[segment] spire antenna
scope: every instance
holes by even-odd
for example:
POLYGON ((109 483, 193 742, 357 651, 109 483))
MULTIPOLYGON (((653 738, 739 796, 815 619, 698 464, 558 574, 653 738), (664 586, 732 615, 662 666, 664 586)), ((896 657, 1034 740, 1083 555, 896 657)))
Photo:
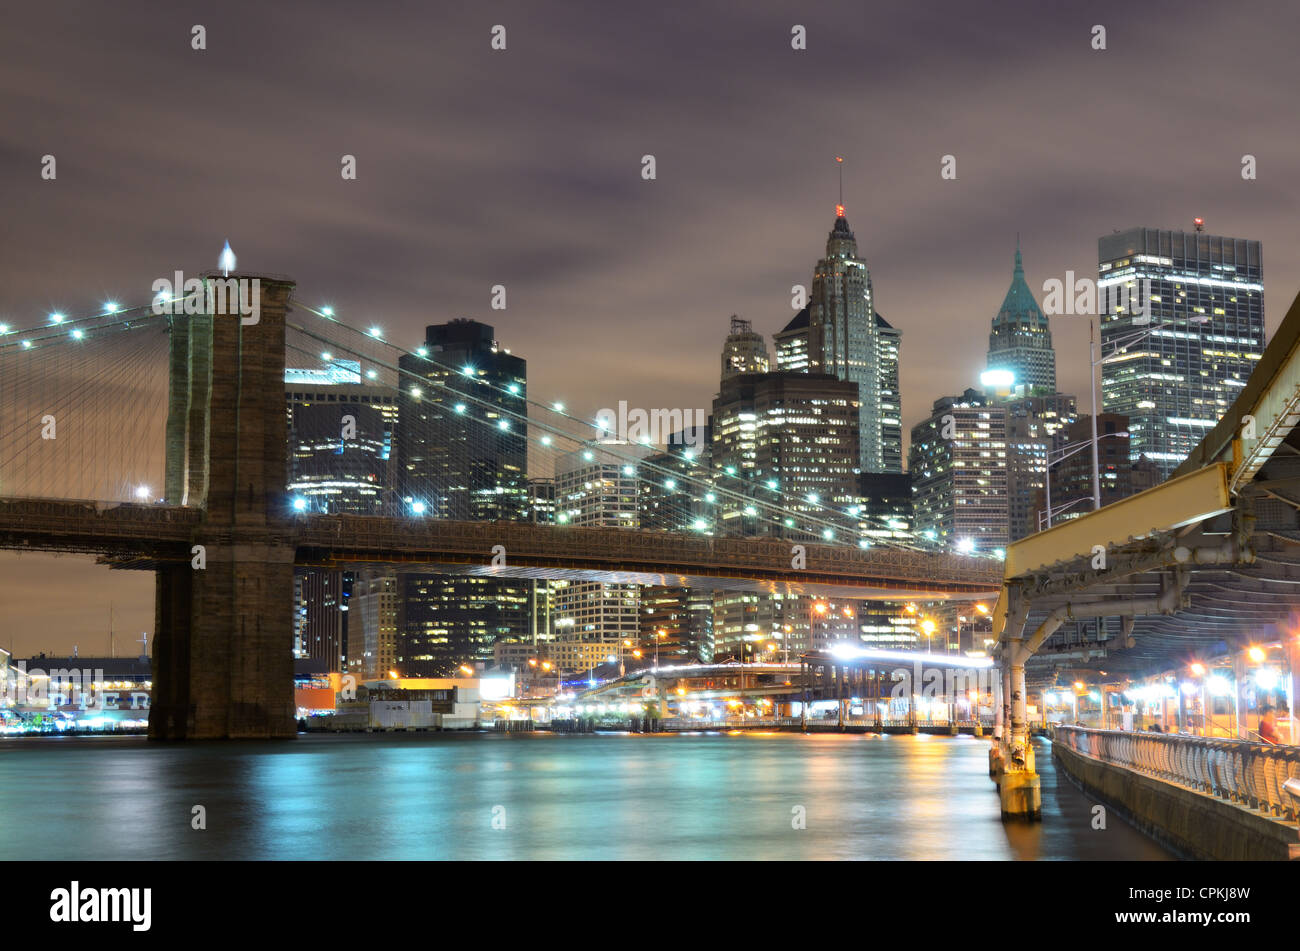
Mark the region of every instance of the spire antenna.
POLYGON ((839 187, 839 200, 836 209, 837 217, 844 217, 843 188, 843 157, 836 155, 836 161, 838 169, 839 187))

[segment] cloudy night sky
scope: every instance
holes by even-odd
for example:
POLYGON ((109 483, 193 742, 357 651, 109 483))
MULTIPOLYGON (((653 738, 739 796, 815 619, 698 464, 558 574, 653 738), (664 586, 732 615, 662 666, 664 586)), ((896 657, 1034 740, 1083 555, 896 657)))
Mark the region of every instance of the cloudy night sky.
MULTIPOLYGON (((1300 7, 1279 3, 1040 4, 775 2, 607 3, 223 3, 61 3, 9 5, 0 32, 0 207, 4 214, 0 322, 31 327, 52 311, 87 315, 108 300, 144 304, 156 278, 211 269, 228 239, 243 271, 292 275, 300 299, 414 347, 425 325, 468 315, 495 326, 500 343, 528 360, 530 395, 592 414, 602 406, 708 407, 717 388, 719 351, 733 312, 769 336, 791 318, 790 285, 808 284, 834 218, 837 155, 843 155, 846 215, 870 268, 878 310, 901 331, 904 432, 941 396, 977 383, 990 326, 1010 280, 1017 232, 1031 288, 1066 272, 1095 277, 1098 236, 1133 226, 1187 228, 1202 215, 1210 232, 1263 241, 1267 328, 1274 330, 1300 287, 1295 41, 1300 7), (492 285, 507 286, 508 309, 489 309, 492 285), (1258 181, 1242 180, 1242 155, 1257 156, 1258 181), (357 181, 339 175, 342 155, 356 155, 357 181), (957 180, 940 178, 941 156, 956 156, 957 180), (57 157, 57 180, 41 180, 43 155, 57 157), (655 155, 657 180, 642 180, 641 156, 655 155), (807 50, 791 49, 793 25, 806 26, 807 50), (206 50, 191 49, 192 25, 206 27, 206 50), (493 25, 506 27, 507 49, 490 48, 493 25), (1106 26, 1106 50, 1091 48, 1093 24, 1106 26)), ((16 651, 106 653, 109 599, 115 601, 119 645, 153 627, 152 575, 109 572, 85 560, 0 553, 0 645, 16 651)), ((1087 320, 1053 320, 1061 390, 1087 396, 1087 320)))

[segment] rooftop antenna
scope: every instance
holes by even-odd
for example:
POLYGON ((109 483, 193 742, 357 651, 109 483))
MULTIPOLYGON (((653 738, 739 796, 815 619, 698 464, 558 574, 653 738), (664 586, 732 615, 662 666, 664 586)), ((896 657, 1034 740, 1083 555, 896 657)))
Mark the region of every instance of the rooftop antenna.
POLYGON ((112 601, 110 601, 110 619, 109 636, 110 658, 114 658, 114 641, 113 618, 113 611, 114 605, 112 601))
POLYGON ((836 155, 836 161, 838 169, 839 185, 839 201, 836 207, 836 211, 837 217, 844 217, 843 190, 843 157, 836 155))
POLYGON ((142 657, 148 657, 148 647, 147 649, 148 637, 147 632, 142 632, 142 636, 139 640, 142 644, 142 657))

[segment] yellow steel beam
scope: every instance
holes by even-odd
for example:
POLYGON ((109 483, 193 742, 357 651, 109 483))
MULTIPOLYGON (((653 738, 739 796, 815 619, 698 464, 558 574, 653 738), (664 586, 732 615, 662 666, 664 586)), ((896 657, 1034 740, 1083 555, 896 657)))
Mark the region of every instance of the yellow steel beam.
POLYGON ((1090 556, 1097 545, 1110 549, 1154 534, 1171 531, 1229 511, 1233 508, 1228 487, 1228 463, 1220 462, 1170 480, 1155 487, 1011 544, 1006 551, 1003 585, 993 615, 994 632, 1000 636, 1006 622, 1008 583, 1036 570, 1090 556))
POLYGON ((1011 579, 1048 566, 1090 555, 1098 544, 1110 548, 1159 533, 1177 529, 1231 510, 1232 506, 1228 491, 1228 464, 1219 462, 1065 522, 1009 545, 1006 551, 1004 578, 1011 579))

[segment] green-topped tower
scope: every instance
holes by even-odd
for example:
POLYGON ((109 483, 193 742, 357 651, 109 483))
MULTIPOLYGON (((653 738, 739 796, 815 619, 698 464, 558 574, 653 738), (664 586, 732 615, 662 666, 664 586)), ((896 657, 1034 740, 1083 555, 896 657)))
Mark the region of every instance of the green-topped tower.
POLYGON ((992 323, 987 360, 987 370, 1009 370, 1014 376, 1014 387, 1024 387, 1027 394, 1050 394, 1056 392, 1056 365, 1049 323, 1025 280, 1021 251, 1017 240, 1012 281, 999 311, 992 323))

